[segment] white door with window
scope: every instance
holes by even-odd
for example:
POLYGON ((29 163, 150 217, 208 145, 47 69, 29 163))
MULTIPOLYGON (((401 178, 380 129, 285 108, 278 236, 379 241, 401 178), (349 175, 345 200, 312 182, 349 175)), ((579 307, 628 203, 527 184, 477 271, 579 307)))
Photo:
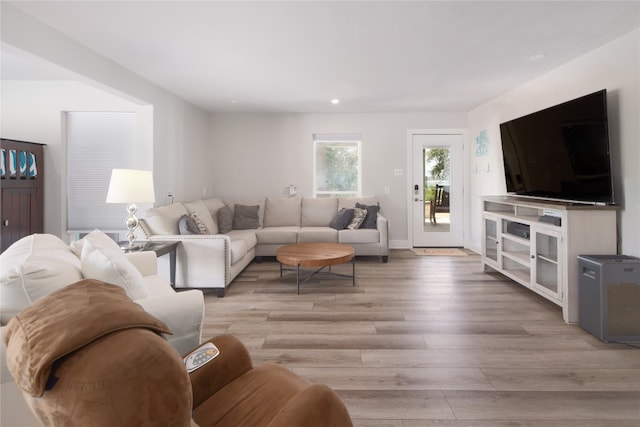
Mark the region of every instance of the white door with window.
POLYGON ((462 133, 415 133, 411 135, 412 153, 412 172, 411 203, 413 238, 413 247, 463 247, 463 227, 464 221, 463 198, 463 157, 462 150, 464 137, 462 133))

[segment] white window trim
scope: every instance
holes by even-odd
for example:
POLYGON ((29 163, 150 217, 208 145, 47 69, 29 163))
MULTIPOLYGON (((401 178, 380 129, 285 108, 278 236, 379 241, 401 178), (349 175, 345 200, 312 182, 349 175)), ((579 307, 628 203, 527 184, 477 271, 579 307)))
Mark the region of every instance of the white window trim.
POLYGON ((313 134, 313 197, 323 196, 348 197, 362 197, 362 139, 361 134, 313 134), (317 145, 320 144, 333 144, 338 145, 341 143, 347 143, 351 144, 356 143, 358 160, 357 165, 357 191, 318 191, 317 188, 317 145))

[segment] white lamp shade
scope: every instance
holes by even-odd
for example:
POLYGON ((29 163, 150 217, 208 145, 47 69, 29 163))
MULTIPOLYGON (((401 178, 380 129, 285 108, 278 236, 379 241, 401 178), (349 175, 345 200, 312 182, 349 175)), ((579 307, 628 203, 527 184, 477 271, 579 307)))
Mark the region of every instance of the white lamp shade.
POLYGON ((113 169, 106 199, 107 203, 155 203, 155 196, 152 171, 123 169, 113 169))

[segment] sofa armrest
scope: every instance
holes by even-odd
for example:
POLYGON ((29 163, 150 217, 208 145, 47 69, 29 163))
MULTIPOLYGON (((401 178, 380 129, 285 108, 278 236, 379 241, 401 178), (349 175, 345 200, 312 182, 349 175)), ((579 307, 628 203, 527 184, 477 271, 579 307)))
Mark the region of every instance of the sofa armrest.
POLYGON ((127 258, 140 272, 144 276, 148 276, 157 275, 158 268, 157 267, 157 258, 155 253, 151 251, 142 251, 140 252, 129 252, 125 254, 127 258))
POLYGON ((269 422, 268 427, 279 427, 298 426, 313 427, 334 426, 349 427, 353 425, 348 411, 338 395, 329 386, 322 384, 311 384, 298 393, 284 405, 275 417, 269 422))
POLYGON ((388 247, 388 226, 389 222, 387 218, 378 213, 377 218, 377 228, 380 233, 380 240, 382 247, 382 255, 384 256, 388 255, 389 248, 388 247))
POLYGON ((166 337, 169 342, 179 353, 183 353, 196 346, 200 343, 204 316, 204 300, 203 293, 198 290, 188 290, 190 291, 179 292, 137 300, 135 302, 141 306, 150 314, 167 324, 173 334, 166 337))
POLYGON ((177 250, 176 281, 176 288, 224 288, 229 281, 229 268, 231 257, 231 240, 229 236, 221 234, 213 235, 153 235, 147 240, 158 241, 180 241, 177 250))
POLYGON ((197 408, 200 404, 225 386, 252 369, 253 367, 250 356, 246 348, 240 340, 230 335, 220 335, 208 341, 213 343, 220 350, 220 354, 213 360, 189 374, 191 381, 193 393, 193 409, 197 408))

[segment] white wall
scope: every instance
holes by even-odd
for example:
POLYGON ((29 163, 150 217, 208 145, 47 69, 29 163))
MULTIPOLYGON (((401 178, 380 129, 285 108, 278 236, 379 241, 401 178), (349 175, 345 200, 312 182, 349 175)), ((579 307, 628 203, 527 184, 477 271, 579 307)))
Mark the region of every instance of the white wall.
MULTIPOLYGON (((0 119, 2 124, 2 137, 6 138, 46 144, 44 160, 45 164, 45 199, 44 232, 64 237, 67 229, 67 200, 66 196, 67 164, 66 139, 64 136, 66 120, 64 112, 71 111, 127 111, 136 113, 139 152, 151 153, 153 149, 151 138, 147 134, 152 125, 152 107, 139 105, 76 81, 6 81, 2 82, 1 102, 2 107, 0 119)), ((152 157, 140 156, 136 164, 139 169, 152 169, 152 157)))
POLYGON ((362 133, 363 196, 374 195, 378 197, 384 214, 390 221, 390 246, 395 247, 407 247, 409 240, 407 228, 407 200, 410 190, 407 185, 407 133, 408 129, 466 128, 466 113, 337 114, 212 114, 211 119, 211 157, 213 180, 210 185, 215 196, 284 196, 286 185, 295 184, 298 188, 298 196, 310 197, 313 193, 313 151, 312 134, 317 133, 362 133), (402 176, 393 175, 396 168, 405 171, 402 176), (387 185, 390 190, 388 195, 383 191, 387 185))
POLYGON ((504 194, 506 190, 504 181, 499 129, 499 123, 602 89, 607 89, 609 128, 615 186, 616 200, 621 206, 618 216, 618 224, 621 254, 640 256, 640 86, 640 32, 637 30, 578 58, 524 85, 469 112, 468 117, 470 135, 473 143, 482 130, 486 130, 490 143, 489 157, 476 157, 473 145, 468 152, 470 167, 479 166, 479 172, 472 175, 469 202, 471 218, 471 246, 476 250, 480 249, 481 211, 480 195, 504 194), (489 172, 485 173, 481 168, 489 166, 489 172))
MULTIPOLYGON (((163 204, 166 191, 173 191, 177 200, 190 200, 206 196, 281 195, 288 184, 298 185, 300 195, 312 195, 311 134, 316 133, 354 132, 363 134, 363 192, 379 196, 384 211, 391 221, 391 245, 407 245, 407 203, 409 191, 406 176, 394 176, 394 168, 407 171, 406 134, 408 129, 469 128, 467 204, 471 221, 464 240, 476 251, 480 248, 480 195, 501 194, 505 192, 498 123, 603 88, 609 89, 610 135, 613 143, 618 199, 622 206, 619 223, 623 254, 640 255, 640 157, 639 53, 638 30, 585 55, 468 113, 358 114, 210 115, 154 84, 138 76, 46 26, 7 3, 2 1, 2 41, 86 77, 95 85, 124 99, 135 99, 153 107, 153 129, 146 134, 153 139, 153 165, 158 204, 163 204), (490 140, 488 157, 475 157, 475 139, 485 129, 490 140), (384 194, 384 186, 390 186, 390 194, 384 194)), ((48 143, 60 150, 61 139, 51 140, 56 131, 40 137, 50 117, 41 123, 42 116, 24 114, 9 121, 12 106, 3 101, 3 129, 21 127, 14 137, 48 143)), ((48 213, 48 231, 58 234, 64 217, 61 205, 46 207, 58 213, 48 213)), ((46 191, 53 192, 54 204, 64 196, 64 189, 54 183, 46 191)), ((62 168, 51 160, 47 168, 62 168)), ((63 180, 61 171, 53 180, 63 180)))
MULTIPOLYGON (((164 196, 168 190, 173 191, 178 201, 196 198, 202 195, 203 183, 210 182, 208 155, 208 143, 209 115, 204 111, 128 70, 36 20, 6 2, 1 2, 2 41, 13 48, 22 50, 85 77, 92 85, 122 98, 153 106, 153 127, 147 130, 143 138, 153 138, 153 152, 142 153, 153 158, 154 181, 158 204, 168 203, 164 196)), ((39 131, 26 128, 40 128, 39 117, 34 116, 30 119, 23 117, 21 130, 31 135, 39 131)), ((46 190, 64 194, 63 188, 53 186, 46 190)), ((3 121, 3 126, 20 126, 17 122, 12 123, 3 121)), ((33 136, 27 139, 37 142, 46 142, 33 136)), ((62 135, 58 137, 53 145, 60 146, 62 135)), ((45 208, 62 210, 62 206, 48 206, 45 208)), ((13 106, 3 102, 3 110, 13 106)), ((58 234, 58 224, 55 229, 46 230, 58 234)), ((52 144, 50 132, 48 139, 52 144)))

